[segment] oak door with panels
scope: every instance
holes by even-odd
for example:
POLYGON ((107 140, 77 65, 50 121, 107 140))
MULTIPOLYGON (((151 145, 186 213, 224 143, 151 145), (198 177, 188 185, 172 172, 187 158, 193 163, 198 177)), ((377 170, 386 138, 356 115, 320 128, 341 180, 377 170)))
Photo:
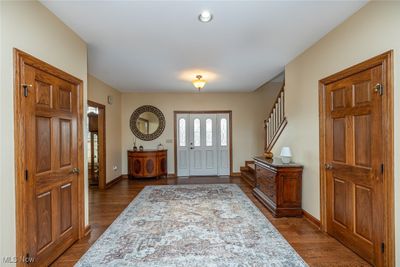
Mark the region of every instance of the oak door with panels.
POLYGON ((24 207, 26 224, 27 253, 36 260, 34 264, 40 266, 48 265, 73 243, 78 239, 78 170, 78 86, 70 83, 28 64, 22 64, 21 69, 21 83, 26 85, 26 91, 21 104, 25 119, 24 128, 25 133, 26 183, 25 199, 27 200, 24 207))
POLYGON ((383 82, 381 65, 380 65, 330 84, 326 85, 326 167, 327 232, 332 235, 372 264, 381 265, 381 249, 384 239, 384 208, 382 204, 384 196, 383 179, 383 164, 382 138, 385 133, 382 130, 382 107, 381 86, 383 82))

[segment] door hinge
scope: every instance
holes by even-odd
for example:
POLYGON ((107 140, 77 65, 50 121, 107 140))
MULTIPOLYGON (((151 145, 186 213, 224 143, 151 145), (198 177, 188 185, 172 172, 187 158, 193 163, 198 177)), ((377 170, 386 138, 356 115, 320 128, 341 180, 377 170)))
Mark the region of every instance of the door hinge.
POLYGON ((22 84, 22 85, 24 92, 23 93, 25 97, 28 97, 28 92, 29 94, 28 88, 33 86, 30 84, 22 84))
POLYGON ((381 246, 381 252, 384 253, 385 251, 385 245, 382 241, 381 246))
POLYGON ((381 174, 384 174, 384 164, 381 164, 381 174))
POLYGON ((25 170, 25 179, 27 182, 29 177, 28 170, 25 170))
POLYGON ((379 93, 380 97, 381 96, 383 95, 383 85, 382 85, 379 83, 377 83, 374 88, 374 92, 379 93))

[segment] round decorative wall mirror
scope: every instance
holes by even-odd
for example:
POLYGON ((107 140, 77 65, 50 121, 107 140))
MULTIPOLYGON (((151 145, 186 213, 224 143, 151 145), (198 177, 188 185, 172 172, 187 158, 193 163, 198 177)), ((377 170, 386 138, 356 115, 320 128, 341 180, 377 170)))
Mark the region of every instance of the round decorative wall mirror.
POLYGON ((136 109, 132 114, 130 118, 130 127, 133 134, 138 138, 145 141, 150 141, 155 139, 159 137, 163 132, 165 128, 165 118, 162 112, 157 108, 153 106, 149 105, 145 105, 136 109))

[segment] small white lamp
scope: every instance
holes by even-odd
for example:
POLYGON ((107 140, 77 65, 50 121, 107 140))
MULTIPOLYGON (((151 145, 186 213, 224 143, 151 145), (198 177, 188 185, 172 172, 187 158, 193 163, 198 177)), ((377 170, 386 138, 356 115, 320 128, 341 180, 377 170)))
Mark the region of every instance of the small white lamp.
POLYGON ((291 162, 292 155, 291 150, 289 147, 282 147, 282 149, 280 155, 281 159, 284 164, 287 164, 291 162))

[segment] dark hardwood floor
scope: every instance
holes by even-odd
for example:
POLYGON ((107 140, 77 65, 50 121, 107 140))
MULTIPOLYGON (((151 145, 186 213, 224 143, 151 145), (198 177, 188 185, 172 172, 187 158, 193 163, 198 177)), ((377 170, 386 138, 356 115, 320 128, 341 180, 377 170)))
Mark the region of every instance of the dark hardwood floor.
POLYGON ((270 212, 252 195, 251 187, 239 177, 193 177, 189 178, 173 178, 132 180, 124 179, 117 183, 107 190, 90 189, 89 198, 89 220, 91 227, 91 234, 77 242, 55 261, 52 266, 73 266, 95 241, 115 219, 133 199, 146 185, 156 185, 169 184, 234 183, 239 185, 246 194, 272 223, 294 248, 305 261, 311 266, 370 266, 366 262, 350 250, 345 247, 333 238, 322 232, 305 218, 274 218, 270 212))

